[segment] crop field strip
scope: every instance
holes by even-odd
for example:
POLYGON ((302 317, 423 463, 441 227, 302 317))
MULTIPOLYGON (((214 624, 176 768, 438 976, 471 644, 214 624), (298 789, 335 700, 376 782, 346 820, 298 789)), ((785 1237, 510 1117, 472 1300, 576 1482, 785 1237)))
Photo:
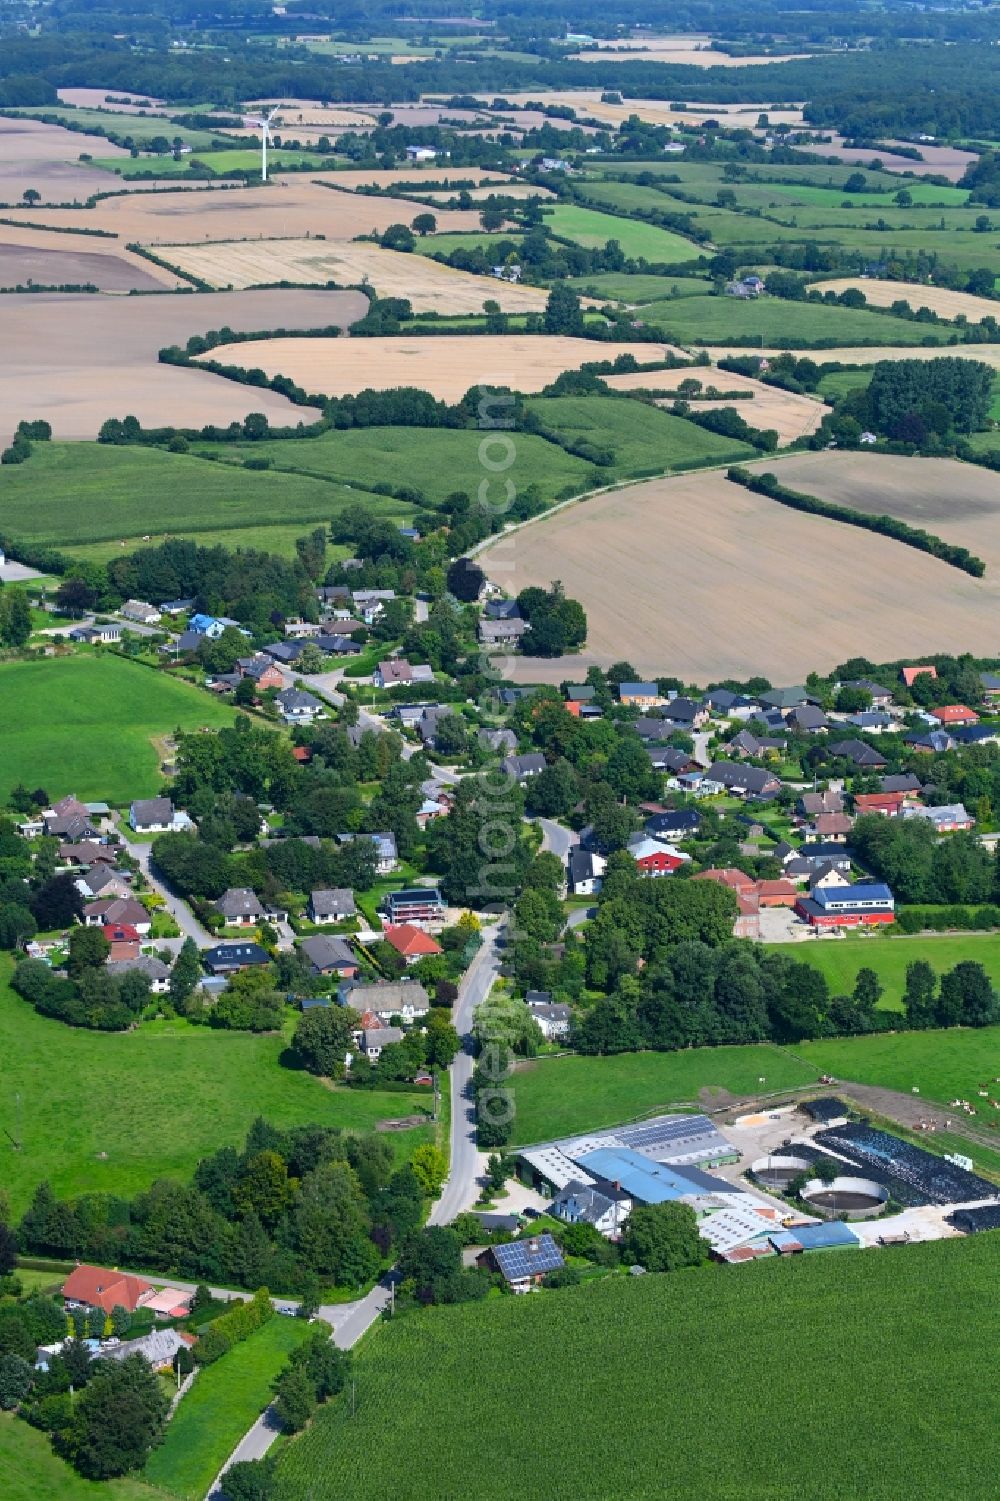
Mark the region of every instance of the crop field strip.
MULTIPOLYGON (((357 286, 367 280, 383 297, 403 297, 410 301, 414 312, 482 313, 485 301, 495 300, 505 312, 543 312, 548 294, 543 290, 457 270, 425 257, 403 253, 367 243, 328 239, 277 239, 160 246, 156 252, 170 264, 212 286, 244 288, 271 285, 282 280, 301 284, 357 286)), ((410 204, 407 215, 420 211, 410 204)))
MULTIPOLYGON (((700 399, 691 403, 693 412, 732 407, 753 427, 763 430, 774 429, 779 433, 779 443, 786 444, 814 432, 830 408, 813 397, 786 391, 734 372, 709 367, 696 370, 665 371, 642 374, 621 374, 604 377, 606 384, 614 390, 647 389, 674 393, 686 377, 700 380, 704 391, 712 386, 723 392, 751 391, 752 400, 700 399)), ((666 394, 659 404, 670 405, 676 397, 666 394)))
POLYGON ((668 344, 599 343, 563 335, 448 335, 428 337, 378 336, 340 340, 282 338, 218 347, 207 357, 224 364, 261 368, 270 375, 285 375, 311 393, 342 397, 368 388, 380 390, 403 386, 418 386, 442 400, 457 401, 474 385, 497 384, 524 391, 538 391, 564 371, 591 362, 613 360, 623 354, 635 354, 651 363, 664 359, 668 344))

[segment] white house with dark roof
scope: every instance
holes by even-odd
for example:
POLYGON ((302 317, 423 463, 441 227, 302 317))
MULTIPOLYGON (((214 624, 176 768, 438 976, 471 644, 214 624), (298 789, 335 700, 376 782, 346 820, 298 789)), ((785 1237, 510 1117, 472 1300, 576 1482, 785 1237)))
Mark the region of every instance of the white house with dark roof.
POLYGON ((254 891, 249 888, 230 888, 214 903, 223 916, 226 926, 241 926, 252 927, 265 919, 265 911, 254 891))
POLYGON ((336 923, 356 915, 355 899, 351 890, 347 888, 325 888, 313 890, 310 896, 308 907, 308 917, 314 924, 321 925, 336 923))

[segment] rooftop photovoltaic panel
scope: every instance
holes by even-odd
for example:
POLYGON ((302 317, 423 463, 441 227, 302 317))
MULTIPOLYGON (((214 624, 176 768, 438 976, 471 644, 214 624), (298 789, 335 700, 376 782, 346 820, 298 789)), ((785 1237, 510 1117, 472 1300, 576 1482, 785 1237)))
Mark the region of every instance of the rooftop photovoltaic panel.
POLYGON ((517 1241, 493 1247, 493 1254, 505 1277, 512 1282, 543 1274, 560 1268, 563 1264, 563 1258, 551 1235, 544 1234, 531 1240, 517 1241))

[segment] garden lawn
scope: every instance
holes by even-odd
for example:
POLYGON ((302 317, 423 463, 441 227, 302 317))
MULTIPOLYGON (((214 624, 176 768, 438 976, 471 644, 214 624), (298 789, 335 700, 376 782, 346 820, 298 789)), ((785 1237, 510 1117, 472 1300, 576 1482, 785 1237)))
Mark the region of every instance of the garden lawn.
MULTIPOLYGON (((488 473, 482 458, 491 463, 506 460, 508 441, 497 444, 476 430, 387 426, 330 431, 317 438, 265 441, 244 445, 197 445, 197 452, 215 453, 220 460, 241 461, 251 454, 270 459, 275 470, 297 470, 362 488, 378 483, 415 490, 434 506, 458 489, 476 495, 481 479, 488 473)), ((588 485, 591 466, 541 437, 518 432, 513 444, 514 463, 502 472, 521 490, 532 484, 538 485, 547 499, 584 490, 588 485)))
POLYGON ((154 739, 180 729, 232 724, 234 712, 204 691, 155 670, 106 653, 0 663, 0 798, 5 801, 12 787, 22 782, 31 788, 44 787, 53 800, 71 792, 82 799, 124 804, 135 798, 154 796, 162 782, 154 739))
MULTIPOLYGON (((835 1039, 798 1044, 795 1051, 819 1070, 843 1079, 883 1087, 909 1094, 914 1088, 931 1100, 946 1104, 956 1098, 968 1099, 978 1106, 977 1086, 987 1084, 993 1093, 993 1082, 1000 1069, 1000 1027, 886 1034, 850 1039, 835 1039)), ((997 1122, 997 1114, 985 1105, 974 1125, 993 1127, 997 1122)))
POLYGON ((720 1089, 739 1095, 792 1088, 814 1082, 821 1070, 770 1044, 757 1046, 701 1048, 672 1052, 645 1052, 602 1057, 574 1055, 534 1061, 517 1067, 513 1077, 515 1110, 514 1139, 516 1143, 530 1143, 610 1126, 680 1105, 700 1106, 699 1091, 720 1089))
POLYGON ((921 344, 926 338, 935 343, 946 343, 952 327, 919 323, 877 312, 816 303, 790 301, 771 297, 743 300, 723 295, 685 298, 647 305, 642 311, 645 322, 660 329, 668 340, 690 346, 721 344, 745 344, 750 350, 755 343, 783 349, 832 348, 837 346, 921 344))
POLYGON ((829 372, 821 378, 817 390, 822 397, 840 398, 853 389, 867 389, 871 379, 872 368, 862 369, 829 372))
POLYGON ((425 1310, 381 1327, 356 1355, 355 1412, 344 1398, 333 1401, 279 1454, 277 1501, 376 1501, 405 1494, 408 1501, 466 1496, 491 1501, 510 1488, 498 1469, 498 1456, 517 1456, 516 1492, 525 1501, 795 1501, 867 1500, 984 1501, 995 1496, 1000 1444, 995 1401, 969 1391, 969 1372, 992 1369, 1000 1334, 1000 1235, 984 1235, 902 1248, 772 1259, 737 1268, 713 1266, 639 1278, 610 1277, 555 1293, 425 1310), (490 1443, 468 1442, 481 1429, 487 1399, 490 1443), (447 1421, 432 1420, 447 1393, 447 1421))
POLYGON ((409 510, 400 503, 299 474, 279 474, 244 471, 235 476, 231 468, 193 457, 150 448, 55 442, 38 444, 27 463, 0 469, 0 514, 5 534, 20 541, 70 548, 75 544, 134 538, 167 531, 176 536, 232 529, 231 546, 241 545, 243 528, 256 525, 324 523, 350 503, 360 501, 381 512, 385 507, 393 519, 409 510))
POLYGON ((164 1441, 151 1455, 143 1474, 153 1484, 186 1501, 202 1501, 229 1455, 272 1398, 272 1383, 283 1368, 291 1351, 313 1331, 308 1322, 274 1314, 267 1323, 213 1364, 201 1369, 189 1391, 185 1394, 167 1428, 164 1441))
MULTIPOLYGON (((807 943, 794 946, 793 958, 809 963, 826 976, 831 994, 851 994, 858 972, 863 967, 874 969, 884 989, 881 1005, 886 1009, 901 1011, 906 969, 911 962, 926 960, 939 975, 967 959, 983 964, 995 989, 1000 989, 1000 934, 965 933, 961 935, 905 936, 807 943)), ((789 953, 788 944, 767 945, 771 952, 789 953)))
POLYGON ((680 235, 633 218, 624 218, 569 204, 559 204, 550 211, 545 208, 543 224, 549 232, 588 248, 602 248, 608 240, 616 240, 627 257, 643 258, 652 263, 679 264, 710 253, 694 242, 680 235))
MULTIPOLYGON (((741 458, 752 456, 755 451, 746 444, 711 432, 683 419, 634 399, 608 396, 530 398, 526 404, 546 429, 551 429, 565 442, 586 442, 614 453, 613 463, 596 471, 605 482, 716 463, 739 462, 741 458)), ((656 386, 664 372, 649 373, 649 385, 656 386)))
MULTIPOLYGON (((0 1055, 4 1060, 4 1087, 0 1100, 0 1130, 22 1140, 20 1152, 4 1151, 3 1180, 20 1214, 40 1180, 48 1179, 59 1196, 106 1191, 129 1197, 163 1175, 187 1179, 200 1158, 224 1146, 240 1146, 253 1120, 260 1115, 282 1128, 312 1123, 358 1130, 370 1130, 379 1121, 429 1112, 427 1093, 388 1093, 328 1087, 311 1075, 282 1066, 281 1057, 289 1036, 258 1036, 194 1026, 182 1021, 147 1022, 131 1033, 109 1034, 73 1028, 41 1015, 7 987, 10 957, 0 954, 0 1055)), ((431 1125, 391 1135, 394 1146, 405 1153, 433 1134, 431 1125)))
POLYGON ((66 1462, 53 1453, 48 1435, 15 1418, 12 1413, 2 1412, 0 1418, 0 1484, 4 1501, 163 1501, 164 1492, 137 1479, 129 1478, 100 1483, 85 1480, 66 1462))

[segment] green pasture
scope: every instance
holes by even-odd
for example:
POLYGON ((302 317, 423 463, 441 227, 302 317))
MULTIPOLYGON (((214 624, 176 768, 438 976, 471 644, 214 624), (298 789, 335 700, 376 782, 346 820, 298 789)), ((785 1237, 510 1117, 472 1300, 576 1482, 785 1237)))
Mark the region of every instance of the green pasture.
MULTIPOLYGON (((19 108, 12 112, 26 117, 39 118, 43 116, 57 119, 59 123, 72 125, 81 131, 81 150, 88 150, 88 144, 83 138, 83 132, 93 131, 96 126, 102 131, 109 131, 123 140, 129 136, 141 150, 153 138, 162 136, 172 143, 177 136, 194 151, 210 150, 216 142, 225 141, 225 137, 207 130, 192 129, 176 124, 168 114, 148 114, 144 116, 116 111, 64 105, 19 108)), ((186 105, 180 113, 189 112, 186 105)), ((119 158, 124 164, 129 158, 119 158)))
POLYGON ((694 242, 674 233, 635 219, 622 218, 569 204, 560 203, 550 210, 546 205, 543 210, 545 228, 555 234, 589 248, 602 247, 608 240, 617 240, 626 256, 645 259, 651 262, 673 264, 695 259, 704 252, 694 242))
POLYGON ((821 378, 818 388, 819 395, 834 398, 839 398, 854 389, 866 389, 871 379, 872 367, 863 367, 856 369, 828 373, 821 378))
MULTIPOLYGON (((587 442, 614 453, 614 463, 601 471, 610 480, 716 463, 735 462, 753 454, 748 445, 721 436, 639 401, 606 396, 532 398, 526 403, 546 428, 554 431, 564 441, 587 442)), ((658 374, 650 374, 650 384, 657 384, 658 374)))
MULTIPOLYGON (((261 152, 259 147, 231 148, 217 150, 202 148, 177 160, 171 155, 95 159, 94 165, 127 178, 154 171, 165 176, 185 175, 196 164, 207 167, 216 175, 242 171, 259 171, 261 164, 261 152)), ((308 168, 314 170, 330 170, 337 164, 332 155, 301 150, 272 147, 268 155, 268 173, 273 174, 289 168, 308 168)))
POLYGON ((636 1501, 791 1501, 839 1501, 862 1494, 870 1501, 898 1501, 901 1496, 988 1498, 994 1490, 1000 1447, 994 1403, 969 1394, 969 1372, 991 1369, 1000 1335, 1000 1305, 993 1294, 1000 1269, 1000 1236, 981 1236, 885 1250, 770 1259, 734 1269, 715 1265, 668 1274, 598 1279, 565 1291, 423 1311, 384 1326, 356 1356, 352 1402, 342 1397, 321 1410, 306 1432, 280 1451, 278 1501, 371 1501, 399 1493, 403 1473, 408 1501, 498 1496, 497 1454, 519 1456, 518 1490, 532 1501, 587 1501, 628 1496, 636 1501), (465 1437, 481 1428, 487 1394, 491 1443, 470 1445, 465 1437), (447 1422, 430 1421, 447 1392, 447 1422))
POLYGON ((704 295, 711 291, 711 283, 706 278, 617 273, 599 273, 570 279, 569 284, 582 296, 591 296, 605 300, 618 301, 639 305, 666 299, 704 295))
MULTIPOLYGON (((47 1179, 60 1196, 102 1191, 129 1197, 164 1175, 187 1180, 200 1159, 225 1145, 239 1146, 257 1115, 283 1128, 312 1123, 364 1131, 381 1121, 428 1113, 426 1093, 386 1093, 326 1087, 314 1076, 283 1066, 280 1060, 290 1035, 257 1035, 198 1027, 180 1020, 144 1023, 131 1033, 104 1033, 75 1028, 41 1015, 6 986, 11 960, 0 957, 0 1054, 4 1059, 5 1088, 0 1099, 0 1133, 20 1139, 21 1151, 5 1151, 3 1181, 19 1214, 39 1182, 47 1179)), ((433 1134, 429 1125, 392 1134, 393 1145, 406 1153, 433 1134)))
MULTIPOLYGON (((1000 934, 963 933, 962 935, 882 936, 800 944, 795 946, 793 956, 810 964, 825 976, 832 994, 849 994, 853 991, 858 971, 867 966, 875 971, 884 990, 881 1006, 891 1010, 901 1010, 907 965, 917 961, 927 961, 939 975, 968 959, 984 965, 994 987, 1000 989, 1000 934)), ((772 952, 789 953, 788 945, 767 945, 772 952)))
POLYGON ((155 739, 180 728, 189 730, 232 723, 232 711, 208 694, 156 670, 108 653, 95 655, 80 653, 67 657, 0 663, 0 702, 11 707, 0 716, 0 801, 19 783, 44 787, 54 799, 71 792, 82 798, 120 803, 156 794, 161 783, 155 739))
POLYGON ((800 349, 866 345, 920 345, 926 341, 936 344, 946 343, 950 335, 949 326, 917 323, 878 312, 819 303, 797 302, 768 297, 746 300, 725 296, 687 298, 648 305, 643 310, 644 321, 660 329, 668 340, 693 347, 723 344, 800 349))
POLYGON ((166 1493, 137 1478, 127 1477, 100 1483, 83 1479, 68 1463, 53 1453, 49 1436, 6 1411, 0 1413, 0 1472, 4 1501, 165 1501, 166 1493))
MULTIPOLYGON (((307 531, 322 523, 318 521, 271 526, 263 525, 197 532, 194 537, 200 547, 220 545, 229 548, 255 549, 284 557, 295 557, 295 541, 307 531)), ((70 550, 74 558, 101 564, 164 540, 164 533, 153 533, 151 543, 137 537, 122 539, 124 543, 111 541, 73 546, 70 550)), ((380 518, 404 524, 412 517, 412 506, 385 499, 379 509, 380 518)), ((347 546, 328 543, 326 554, 327 564, 350 555, 351 549, 347 546)))
MULTIPOLYGON (((985 1083, 995 1095, 994 1081, 1000 1070, 1000 1026, 992 1028, 882 1034, 858 1038, 833 1039, 797 1044, 796 1053, 822 1071, 841 1078, 911 1094, 914 1089, 929 1099, 946 1105, 954 1098, 964 1098, 979 1106, 977 1088, 985 1083)), ((1000 1146, 1000 1112, 990 1111, 985 1100, 975 1124, 997 1130, 1000 1146)), ((969 944, 963 957, 972 957, 976 952, 969 944)))
MULTIPOLYGON (((251 454, 270 458, 275 470, 293 471, 360 488, 381 482, 418 491, 434 506, 458 489, 475 496, 482 478, 492 472, 484 468, 484 452, 489 463, 505 457, 497 446, 483 450, 484 434, 470 429, 410 428, 388 426, 329 431, 316 438, 257 442, 245 445, 197 445, 197 452, 215 453, 220 460, 238 463, 251 454)), ((520 489, 537 484, 547 499, 587 488, 591 466, 538 436, 518 433, 513 444, 514 461, 502 474, 520 489)))
POLYGON ((230 466, 148 447, 121 447, 91 443, 39 443, 27 463, 0 468, 0 509, 5 533, 18 540, 70 549, 76 544, 109 542, 169 532, 176 536, 230 530, 235 545, 245 527, 326 522, 346 505, 362 501, 396 519, 410 513, 404 504, 301 474, 278 474, 241 470, 237 475, 230 466))
POLYGON ((530 1143, 612 1125, 679 1106, 698 1108, 707 1102, 702 1092, 726 1091, 736 1097, 808 1085, 816 1080, 822 1070, 771 1044, 751 1046, 705 1047, 673 1052, 642 1052, 603 1057, 576 1055, 539 1059, 518 1065, 513 1075, 515 1143, 530 1143))
MULTIPOLYGON (((431 257, 439 254, 446 255, 458 249, 469 251, 481 249, 488 255, 494 254, 496 247, 502 244, 520 244, 521 234, 517 232, 507 233, 502 231, 495 233, 457 233, 448 232, 416 237, 414 252, 431 257)), ((414 203, 414 214, 427 211, 420 205, 414 203)))

